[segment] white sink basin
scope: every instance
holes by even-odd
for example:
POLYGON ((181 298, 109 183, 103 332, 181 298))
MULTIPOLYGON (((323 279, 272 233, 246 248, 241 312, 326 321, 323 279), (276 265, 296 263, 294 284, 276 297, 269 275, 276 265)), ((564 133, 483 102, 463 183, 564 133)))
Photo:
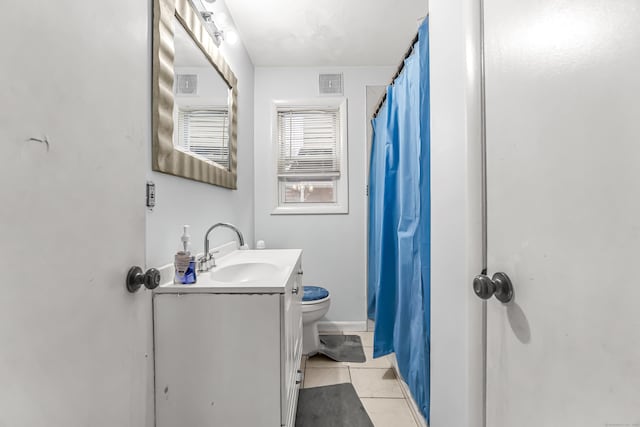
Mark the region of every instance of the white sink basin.
POLYGON ((261 282, 268 281, 279 281, 287 273, 287 269, 271 263, 263 262, 242 262, 213 268, 209 273, 211 280, 218 282, 233 283, 261 282))
MULTIPOLYGON (((288 282, 301 255, 301 249, 232 250, 216 258, 217 267, 213 267, 207 272, 199 272, 196 284, 175 284, 171 282, 163 284, 154 290, 154 293, 225 293, 284 293, 288 282)), ((173 278, 173 266, 170 266, 171 270, 165 277, 173 278)), ((230 242, 228 247, 235 248, 235 242, 230 242)))

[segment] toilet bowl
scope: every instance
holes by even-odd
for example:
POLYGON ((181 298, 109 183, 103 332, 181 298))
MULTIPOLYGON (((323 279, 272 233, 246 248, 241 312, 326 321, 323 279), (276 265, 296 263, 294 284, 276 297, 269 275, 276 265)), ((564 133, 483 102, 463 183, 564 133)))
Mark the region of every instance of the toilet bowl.
POLYGON ((310 356, 316 354, 320 345, 317 323, 328 311, 330 306, 330 294, 326 289, 316 286, 304 286, 304 292, 302 304, 303 340, 303 354, 310 356))

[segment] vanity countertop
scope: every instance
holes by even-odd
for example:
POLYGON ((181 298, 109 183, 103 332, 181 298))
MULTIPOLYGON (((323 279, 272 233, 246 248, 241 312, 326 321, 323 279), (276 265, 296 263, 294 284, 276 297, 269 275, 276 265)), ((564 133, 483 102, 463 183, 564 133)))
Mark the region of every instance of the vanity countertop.
POLYGON ((197 283, 188 285, 168 283, 161 285, 153 291, 157 294, 174 293, 239 293, 284 293, 287 282, 293 273, 298 273, 293 271, 302 253, 301 249, 280 249, 268 250, 236 250, 216 259, 216 266, 205 272, 197 273, 197 283))

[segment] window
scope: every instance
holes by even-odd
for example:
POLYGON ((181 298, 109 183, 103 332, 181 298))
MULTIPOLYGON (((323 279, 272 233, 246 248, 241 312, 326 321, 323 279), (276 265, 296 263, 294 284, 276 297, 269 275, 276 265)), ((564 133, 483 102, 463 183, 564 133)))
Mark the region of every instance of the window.
POLYGON ((221 166, 225 169, 229 170, 230 166, 229 149, 229 127, 228 114, 226 108, 204 107, 196 108, 180 108, 178 116, 179 148, 214 162, 221 166))
POLYGON ((348 213, 347 147, 346 132, 346 100, 323 100, 322 105, 282 103, 276 104, 275 119, 275 134, 277 165, 277 195, 275 214, 283 214, 348 213))

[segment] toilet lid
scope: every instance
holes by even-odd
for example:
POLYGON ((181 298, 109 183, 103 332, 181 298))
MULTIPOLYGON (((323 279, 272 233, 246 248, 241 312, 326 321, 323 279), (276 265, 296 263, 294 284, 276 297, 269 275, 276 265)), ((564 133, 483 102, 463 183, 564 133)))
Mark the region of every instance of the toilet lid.
POLYGON ((304 286, 304 290, 303 301, 314 301, 323 299, 329 296, 329 291, 324 288, 317 286, 304 286))

